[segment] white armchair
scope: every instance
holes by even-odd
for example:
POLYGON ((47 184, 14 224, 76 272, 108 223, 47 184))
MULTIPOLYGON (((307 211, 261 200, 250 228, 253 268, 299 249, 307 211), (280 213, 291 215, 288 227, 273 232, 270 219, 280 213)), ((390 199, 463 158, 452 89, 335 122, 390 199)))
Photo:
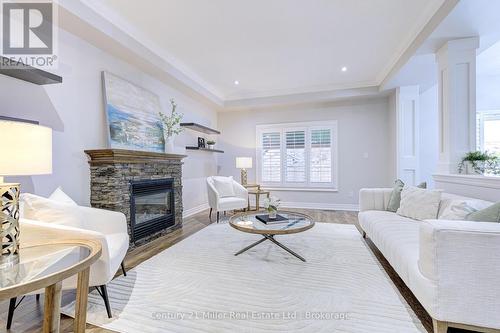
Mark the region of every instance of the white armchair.
MULTIPOLYGON (((103 298, 107 311, 108 317, 112 317, 106 286, 113 278, 120 266, 125 276, 126 273, 123 262, 129 246, 129 238, 126 219, 125 215, 121 213, 60 202, 28 194, 28 199, 23 195, 24 212, 20 220, 20 228, 21 232, 20 241, 22 247, 47 243, 47 241, 76 239, 95 240, 101 243, 102 249, 101 257, 90 268, 89 286, 97 289, 103 298)), ((76 277, 65 279, 62 285, 63 290, 76 289, 77 283, 76 277)), ((10 303, 7 324, 7 328, 10 328, 17 299, 13 298, 10 303)), ((43 293, 42 289, 31 294, 43 293)))
POLYGON ((217 213, 217 222, 219 222, 219 212, 222 211, 224 212, 229 210, 242 209, 246 209, 248 205, 248 191, 243 186, 236 182, 237 181, 232 180, 232 187, 234 194, 233 196, 222 196, 216 188, 213 180, 218 176, 207 177, 207 184, 208 198, 210 209, 209 215, 211 220, 212 210, 215 210, 217 213))

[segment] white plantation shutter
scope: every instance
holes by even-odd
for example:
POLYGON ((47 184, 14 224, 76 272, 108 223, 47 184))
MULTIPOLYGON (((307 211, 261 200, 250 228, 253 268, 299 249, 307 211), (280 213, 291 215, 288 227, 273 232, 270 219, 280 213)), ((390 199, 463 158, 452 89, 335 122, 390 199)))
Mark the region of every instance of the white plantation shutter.
POLYGON ((492 110, 486 111, 480 111, 477 113, 476 132, 477 145, 477 149, 481 151, 487 151, 491 153, 500 153, 500 111, 492 110))
POLYGON ((331 129, 313 129, 310 131, 311 139, 310 162, 310 183, 328 183, 332 182, 332 156, 331 133, 331 129))
POLYGON ((285 166, 286 182, 306 182, 305 147, 305 131, 288 131, 285 133, 286 143, 286 164, 285 166))
POLYGON ((262 134, 262 144, 261 167, 261 178, 263 182, 281 182, 281 132, 266 132, 262 134))
POLYGON ((332 121, 312 122, 265 125, 257 125, 257 141, 256 162, 257 174, 257 182, 264 186, 293 189, 300 188, 337 189, 337 121, 332 121))

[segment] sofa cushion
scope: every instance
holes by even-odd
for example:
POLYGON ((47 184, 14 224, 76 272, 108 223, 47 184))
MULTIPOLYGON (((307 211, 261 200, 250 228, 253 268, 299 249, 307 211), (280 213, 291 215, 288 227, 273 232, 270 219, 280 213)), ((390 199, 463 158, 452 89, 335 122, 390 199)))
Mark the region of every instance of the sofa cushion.
POLYGON ((486 208, 472 213, 468 215, 467 215, 466 219, 469 221, 490 222, 500 222, 500 202, 495 204, 494 204, 486 208))
POLYGON ((419 228, 420 222, 412 219, 400 216, 395 213, 386 211, 365 211, 359 213, 359 222, 361 227, 369 236, 372 241, 388 261, 405 283, 409 284, 410 278, 410 268, 418 265, 419 247, 419 228))
POLYGON ((246 208, 247 206, 247 200, 241 198, 235 197, 227 197, 223 198, 220 198, 219 201, 218 209, 221 211, 225 211, 229 210, 246 208))
POLYGON ((61 187, 58 187, 49 197, 50 200, 53 200, 58 202, 70 204, 74 206, 77 206, 77 203, 63 191, 61 187))
POLYGON ((62 203, 29 193, 23 193, 20 198, 23 203, 23 217, 27 219, 35 220, 43 222, 51 223, 80 228, 85 227, 85 221, 82 213, 74 204, 62 203))
POLYGON ((445 211, 450 204, 453 204, 454 201, 460 201, 458 200, 467 201, 474 201, 473 207, 483 207, 485 208, 493 204, 493 202, 478 199, 449 193, 443 192, 441 198, 440 206, 438 215, 438 219, 443 219, 442 216, 445 211))
POLYGON ((213 177, 214 185, 218 193, 220 198, 229 197, 234 197, 235 195, 233 185, 233 178, 231 177, 213 177))
POLYGON ((463 199, 451 199, 441 200, 439 214, 437 219, 448 220, 465 220, 468 215, 488 207, 492 204, 482 200, 462 198, 463 199))
POLYGON ((401 191, 403 190, 404 186, 405 185, 403 181, 399 179, 397 179, 394 184, 393 190, 390 197, 387 208, 388 211, 392 212, 396 212, 399 207, 400 207, 401 195, 401 191))
MULTIPOLYGON (((393 190, 390 196, 387 208, 387 210, 392 212, 396 212, 400 206, 401 198, 401 193, 405 185, 403 181, 399 179, 397 179, 394 184, 393 190)), ((427 187, 427 182, 423 182, 419 184, 418 183, 417 187, 422 189, 426 189, 427 187)))
POLYGON ((401 205, 396 213, 402 216, 412 218, 418 220, 433 219, 437 219, 441 197, 441 190, 428 190, 409 186, 404 188, 401 194, 401 205))

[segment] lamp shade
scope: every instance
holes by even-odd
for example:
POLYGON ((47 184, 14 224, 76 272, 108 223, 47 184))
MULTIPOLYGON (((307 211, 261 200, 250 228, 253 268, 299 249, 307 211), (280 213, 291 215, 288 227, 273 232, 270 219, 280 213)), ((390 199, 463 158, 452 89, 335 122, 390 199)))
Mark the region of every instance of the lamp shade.
POLYGON ((252 168, 252 158, 250 157, 237 157, 236 160, 236 168, 245 169, 252 168))
POLYGON ((52 172, 52 131, 50 128, 31 123, 5 120, 0 119, 0 176, 21 176, 26 175, 49 174, 52 172))

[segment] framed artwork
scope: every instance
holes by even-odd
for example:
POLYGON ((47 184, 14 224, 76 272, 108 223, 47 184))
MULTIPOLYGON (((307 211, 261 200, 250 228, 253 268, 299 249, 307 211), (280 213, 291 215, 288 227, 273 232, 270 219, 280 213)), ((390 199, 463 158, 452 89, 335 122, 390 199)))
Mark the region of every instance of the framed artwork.
POLYGON ((206 146, 205 139, 201 137, 198 137, 198 148, 205 148, 206 146))
POLYGON ((105 103, 105 111, 107 117, 109 148, 147 151, 158 152, 164 152, 164 144, 163 129, 159 115, 160 107, 159 97, 155 94, 126 80, 107 72, 102 72, 105 103))

